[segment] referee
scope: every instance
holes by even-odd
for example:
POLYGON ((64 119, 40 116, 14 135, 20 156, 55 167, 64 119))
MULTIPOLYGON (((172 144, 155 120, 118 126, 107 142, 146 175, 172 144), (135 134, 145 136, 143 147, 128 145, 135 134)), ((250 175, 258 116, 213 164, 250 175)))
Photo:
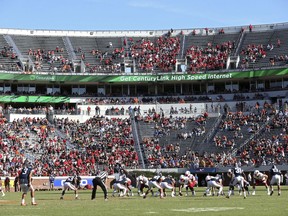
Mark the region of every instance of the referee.
POLYGON ((106 182, 108 175, 109 174, 105 171, 100 171, 102 172, 98 172, 98 173, 94 179, 92 180, 93 184, 93 188, 92 193, 91 200, 94 200, 96 196, 97 186, 100 186, 102 190, 104 193, 104 198, 106 202, 108 200, 107 193, 106 182))

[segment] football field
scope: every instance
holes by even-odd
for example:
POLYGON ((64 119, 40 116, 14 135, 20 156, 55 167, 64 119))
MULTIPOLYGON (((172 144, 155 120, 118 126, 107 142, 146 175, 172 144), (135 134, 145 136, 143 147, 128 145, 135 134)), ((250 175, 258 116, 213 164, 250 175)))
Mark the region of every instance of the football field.
MULTIPOLYGON (((69 191, 64 195, 64 200, 60 200, 61 191, 35 191, 37 206, 30 205, 30 193, 26 200, 27 206, 20 206, 21 197, 21 193, 7 192, 5 197, 0 197, 0 207, 1 215, 8 216, 22 216, 26 215, 33 216, 77 216, 88 216, 93 215, 106 216, 139 216, 159 215, 168 216, 182 215, 180 216, 190 215, 237 216, 266 216, 288 216, 288 186, 282 186, 282 193, 279 197, 274 187, 274 195, 269 197, 263 187, 257 188, 255 196, 250 195, 245 199, 237 193, 228 199, 223 196, 213 196, 203 197, 203 193, 205 189, 200 187, 196 188, 196 196, 192 197, 191 192, 189 196, 175 197, 168 196, 161 200, 159 197, 152 197, 150 193, 146 199, 137 195, 136 190, 133 197, 112 197, 109 189, 109 197, 108 201, 104 201, 103 194, 100 188, 97 192, 96 200, 91 200, 91 190, 79 190, 79 200, 75 200, 73 192, 69 191)), ((225 194, 228 188, 225 188, 225 194)))

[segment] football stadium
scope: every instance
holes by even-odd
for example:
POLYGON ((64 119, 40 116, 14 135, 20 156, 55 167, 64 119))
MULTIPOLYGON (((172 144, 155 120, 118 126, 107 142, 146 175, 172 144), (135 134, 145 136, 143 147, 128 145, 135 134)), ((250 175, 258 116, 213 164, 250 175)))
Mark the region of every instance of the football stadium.
POLYGON ((1 212, 8 215, 139 215, 187 215, 193 213, 200 215, 287 215, 288 153, 288 23, 273 23, 258 25, 233 26, 220 28, 201 28, 157 30, 95 31, 0 29, 0 128, 0 175, 2 184, 0 198, 1 212), (96 197, 90 196, 96 187, 96 197))

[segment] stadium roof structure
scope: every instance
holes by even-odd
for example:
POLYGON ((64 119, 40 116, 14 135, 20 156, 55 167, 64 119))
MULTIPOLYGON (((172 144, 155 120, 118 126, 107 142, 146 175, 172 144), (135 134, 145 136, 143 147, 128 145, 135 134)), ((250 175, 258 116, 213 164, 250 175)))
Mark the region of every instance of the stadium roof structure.
MULTIPOLYGON (((64 36, 101 37, 114 37, 116 36, 121 37, 128 36, 135 37, 140 36, 145 37, 160 36, 166 33, 172 29, 154 30, 109 30, 111 31, 103 30, 97 30, 99 31, 91 30, 84 31, 82 30, 55 30, 33 29, 14 29, 4 28, 0 30, 0 34, 26 35, 41 36, 64 36)), ((288 29, 288 22, 282 22, 284 23, 265 24, 257 25, 253 25, 253 31, 264 31, 271 30, 288 29)), ((249 26, 244 26, 219 27, 208 28, 208 35, 218 34, 219 30, 223 29, 225 33, 234 33, 239 32, 243 28, 248 30, 249 26)), ((176 35, 182 33, 186 35, 190 34, 194 31, 200 35, 206 35, 206 31, 207 27, 199 28, 192 28, 190 29, 173 29, 173 33, 176 35)))

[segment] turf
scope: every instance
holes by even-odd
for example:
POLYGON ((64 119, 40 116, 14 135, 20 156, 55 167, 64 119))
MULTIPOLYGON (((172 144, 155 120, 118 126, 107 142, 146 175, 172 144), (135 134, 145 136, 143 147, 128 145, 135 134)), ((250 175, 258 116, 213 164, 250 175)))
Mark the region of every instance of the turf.
MULTIPOLYGON (((91 200, 91 190, 79 190, 79 200, 74 200, 74 194, 69 190, 65 195, 64 200, 59 200, 61 191, 37 191, 36 196, 37 206, 30 205, 30 196, 26 198, 28 206, 20 206, 21 193, 7 192, 5 197, 0 197, 0 205, 1 215, 14 216, 22 216, 26 215, 33 216, 67 216, 79 215, 92 216, 98 215, 101 216, 128 216, 133 215, 137 216, 158 215, 169 216, 182 215, 203 215, 224 216, 228 215, 239 216, 247 215, 258 216, 284 216, 288 215, 288 208, 287 204, 288 198, 288 187, 283 185, 281 197, 277 195, 277 191, 274 192, 273 196, 268 196, 263 188, 257 188, 255 196, 248 196, 246 200, 241 196, 237 195, 231 196, 229 200, 223 196, 217 197, 215 196, 203 197, 204 188, 196 188, 196 196, 192 197, 191 193, 188 197, 168 197, 161 199, 158 197, 153 197, 149 194, 146 199, 138 196, 128 197, 111 197, 111 193, 109 193, 109 200, 105 201, 101 190, 98 191, 95 200, 91 200)), ((224 191, 227 192, 227 187, 224 191)))

